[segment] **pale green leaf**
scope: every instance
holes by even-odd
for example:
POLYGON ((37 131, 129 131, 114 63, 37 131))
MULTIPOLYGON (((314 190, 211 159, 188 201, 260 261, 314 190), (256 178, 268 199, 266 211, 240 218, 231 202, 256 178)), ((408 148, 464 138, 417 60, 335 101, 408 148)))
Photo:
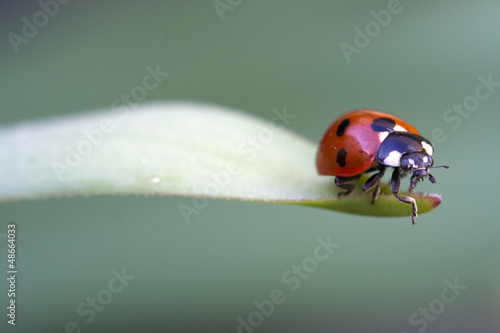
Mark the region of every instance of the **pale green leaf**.
MULTIPOLYGON (((315 166, 316 144, 286 129, 295 119, 283 109, 270 111, 268 119, 259 119, 244 113, 212 105, 179 102, 142 105, 132 110, 122 108, 34 121, 0 127, 0 200, 4 201, 80 195, 127 194, 191 196, 203 196, 213 198, 300 204, 336 210, 349 213, 376 216, 402 216, 411 214, 411 206, 397 201, 385 184, 375 205, 370 205, 371 193, 356 192, 351 196, 338 199, 338 189, 333 185, 333 177, 318 176, 315 166)), ((413 195, 417 200, 420 214, 429 211, 441 203, 438 195, 413 195)))

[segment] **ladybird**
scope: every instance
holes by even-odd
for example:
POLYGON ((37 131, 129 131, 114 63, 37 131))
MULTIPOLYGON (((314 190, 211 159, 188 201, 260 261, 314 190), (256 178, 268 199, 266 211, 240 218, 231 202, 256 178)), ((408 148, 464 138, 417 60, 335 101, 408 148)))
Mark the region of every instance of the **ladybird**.
POLYGON ((320 175, 326 175, 335 176, 335 184, 346 192, 341 192, 339 196, 349 195, 357 187, 351 181, 359 178, 362 174, 374 172, 363 185, 362 190, 367 191, 375 187, 371 203, 374 204, 380 192, 380 183, 387 167, 394 168, 391 180, 392 192, 396 199, 406 203, 412 204, 412 224, 415 224, 418 208, 414 198, 407 196, 399 196, 401 178, 411 173, 409 192, 412 192, 418 182, 428 177, 433 184, 437 182, 428 169, 440 167, 448 168, 448 166, 433 166, 432 154, 434 149, 430 141, 420 135, 415 127, 396 116, 379 111, 364 109, 345 113, 331 125, 324 135, 320 143, 316 161, 317 170, 320 175))

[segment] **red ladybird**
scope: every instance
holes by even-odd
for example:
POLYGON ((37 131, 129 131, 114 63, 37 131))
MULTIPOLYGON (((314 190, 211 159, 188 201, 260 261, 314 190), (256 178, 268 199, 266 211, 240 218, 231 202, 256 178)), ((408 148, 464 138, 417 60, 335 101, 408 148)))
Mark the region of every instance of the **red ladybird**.
POLYGON ((401 178, 411 173, 410 186, 410 193, 415 187, 417 182, 427 177, 433 183, 437 182, 428 170, 433 167, 433 148, 430 141, 421 136, 417 129, 410 124, 395 116, 379 111, 363 109, 346 113, 335 121, 328 129, 321 140, 317 156, 317 169, 319 174, 336 176, 335 184, 346 191, 338 195, 348 195, 355 189, 355 185, 348 182, 359 178, 363 173, 376 172, 363 185, 362 190, 366 191, 374 187, 372 205, 377 198, 380 190, 380 181, 387 167, 394 167, 391 181, 392 191, 395 197, 402 202, 411 203, 413 208, 412 219, 414 225, 417 214, 417 207, 415 199, 411 197, 398 195, 400 188, 401 178))

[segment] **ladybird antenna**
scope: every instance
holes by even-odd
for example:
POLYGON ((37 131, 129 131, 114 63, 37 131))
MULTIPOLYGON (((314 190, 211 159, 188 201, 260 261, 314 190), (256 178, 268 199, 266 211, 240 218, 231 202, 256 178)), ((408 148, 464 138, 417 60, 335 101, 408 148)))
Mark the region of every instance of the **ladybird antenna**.
POLYGON ((442 165, 440 166, 432 166, 429 168, 443 168, 447 169, 450 167, 448 166, 442 165))

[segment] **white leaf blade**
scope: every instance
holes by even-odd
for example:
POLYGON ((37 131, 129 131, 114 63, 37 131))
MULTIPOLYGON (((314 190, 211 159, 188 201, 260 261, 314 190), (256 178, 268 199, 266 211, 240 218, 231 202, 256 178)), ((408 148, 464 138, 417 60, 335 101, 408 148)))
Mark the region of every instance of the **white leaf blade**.
MULTIPOLYGON (((382 193, 375 205, 371 205, 371 194, 358 191, 347 197, 338 198, 339 190, 333 183, 333 177, 318 176, 315 165, 316 144, 287 130, 285 125, 290 124, 283 111, 273 110, 268 120, 258 119, 244 113, 218 106, 187 102, 143 104, 132 111, 125 107, 113 110, 106 110, 0 127, 0 201, 22 200, 81 195, 169 195, 301 204, 361 215, 380 216, 403 216, 411 214, 411 206, 395 200, 386 184, 382 184, 382 193)), ((442 201, 439 195, 414 195, 421 213, 431 211, 442 201)))
POLYGON ((125 109, 84 114, 16 125, 0 129, 0 198, 6 200, 71 195, 124 194, 164 194, 194 196, 202 195, 247 200, 281 201, 331 197, 331 178, 317 176, 314 163, 316 145, 274 125, 284 126, 276 121, 265 121, 234 111, 215 106, 191 103, 145 104, 132 111, 125 109))

